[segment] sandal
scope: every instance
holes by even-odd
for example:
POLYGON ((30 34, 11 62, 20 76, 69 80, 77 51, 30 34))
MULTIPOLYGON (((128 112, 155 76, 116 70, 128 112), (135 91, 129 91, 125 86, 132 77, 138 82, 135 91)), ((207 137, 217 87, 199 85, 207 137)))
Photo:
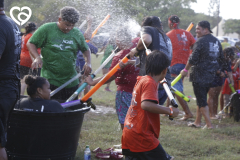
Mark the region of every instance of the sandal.
POLYGON ((213 127, 207 127, 207 125, 204 125, 206 126, 202 127, 202 129, 213 129, 213 127))
POLYGON ((193 123, 189 123, 188 126, 189 127, 197 128, 201 128, 201 126, 198 126, 193 123))

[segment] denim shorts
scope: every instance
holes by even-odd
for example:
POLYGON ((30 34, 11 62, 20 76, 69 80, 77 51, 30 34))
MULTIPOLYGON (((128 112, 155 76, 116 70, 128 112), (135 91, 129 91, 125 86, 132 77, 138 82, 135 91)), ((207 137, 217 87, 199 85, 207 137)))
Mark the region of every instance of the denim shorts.
MULTIPOLYGON (((170 73, 175 75, 179 75, 181 71, 182 70, 186 67, 185 66, 184 64, 176 64, 170 67, 170 73)), ((183 82, 181 78, 173 87, 178 90, 178 91, 183 92, 183 82)), ((172 81, 177 77, 173 77, 172 75, 172 81)))
POLYGON ((179 75, 182 69, 183 70, 184 69, 186 65, 184 64, 176 64, 170 67, 170 73, 172 74, 179 75))

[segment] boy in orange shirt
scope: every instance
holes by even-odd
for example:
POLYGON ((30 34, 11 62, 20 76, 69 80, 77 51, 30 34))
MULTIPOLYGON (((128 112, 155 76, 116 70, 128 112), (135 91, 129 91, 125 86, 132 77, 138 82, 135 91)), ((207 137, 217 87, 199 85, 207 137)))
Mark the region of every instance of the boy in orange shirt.
POLYGON ((169 108, 158 105, 158 89, 159 81, 163 80, 167 72, 167 68, 170 64, 170 60, 168 58, 163 52, 159 51, 154 51, 148 55, 146 59, 146 76, 138 76, 133 92, 132 100, 125 119, 124 127, 122 137, 122 148, 123 153, 126 157, 126 160, 168 160, 173 159, 164 150, 158 140, 160 131, 160 118, 159 114, 167 114, 176 117, 179 111, 177 108, 169 108))

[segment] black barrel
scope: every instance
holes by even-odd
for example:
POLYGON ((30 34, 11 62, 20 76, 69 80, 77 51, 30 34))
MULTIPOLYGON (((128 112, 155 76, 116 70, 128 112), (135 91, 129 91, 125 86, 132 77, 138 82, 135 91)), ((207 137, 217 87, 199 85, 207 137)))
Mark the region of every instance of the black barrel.
POLYGON ((76 110, 62 113, 43 113, 31 112, 19 110, 14 110, 11 115, 10 120, 8 125, 7 144, 6 148, 7 150, 9 160, 70 160, 74 159, 76 152, 78 144, 81 128, 84 116, 84 114, 90 110, 90 107, 80 109, 76 110))

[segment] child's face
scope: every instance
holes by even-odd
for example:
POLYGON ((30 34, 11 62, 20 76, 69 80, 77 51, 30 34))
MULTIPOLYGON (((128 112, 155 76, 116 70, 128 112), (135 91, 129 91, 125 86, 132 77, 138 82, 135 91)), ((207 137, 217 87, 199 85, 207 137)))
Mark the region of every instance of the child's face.
POLYGON ((164 69, 161 73, 161 77, 160 81, 161 81, 166 77, 167 71, 168 68, 164 69))

